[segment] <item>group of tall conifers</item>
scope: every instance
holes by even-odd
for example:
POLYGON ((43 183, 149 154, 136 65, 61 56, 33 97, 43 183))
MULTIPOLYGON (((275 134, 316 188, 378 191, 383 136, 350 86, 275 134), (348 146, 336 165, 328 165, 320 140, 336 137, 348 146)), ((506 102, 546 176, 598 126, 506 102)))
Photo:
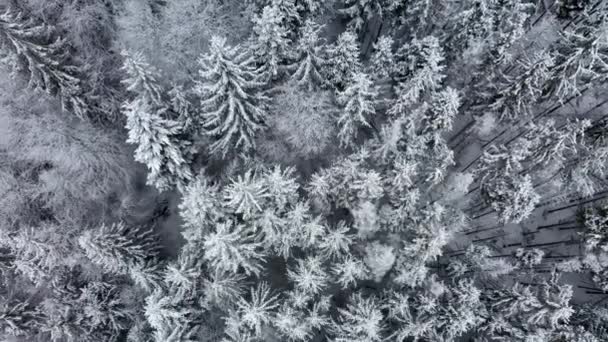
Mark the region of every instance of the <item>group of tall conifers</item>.
MULTIPOLYGON (((147 184, 162 193, 179 196, 180 246, 167 246, 153 226, 138 225, 129 203, 120 208, 127 214, 112 213, 113 192, 99 194, 98 223, 80 228, 78 224, 96 219, 44 218, 30 222, 2 218, 0 234, 0 336, 21 341, 333 341, 337 342, 416 341, 602 341, 608 339, 608 307, 573 304, 573 286, 560 280, 561 271, 589 274, 600 292, 606 290, 608 220, 604 207, 586 210, 582 218, 584 254, 554 266, 549 274, 535 271, 545 260, 543 250, 520 248, 509 257, 499 257, 491 247, 461 241, 461 233, 479 222, 468 216, 470 203, 489 209, 496 224, 525 223, 544 199, 562 193, 589 196, 604 189, 608 156, 605 117, 549 114, 578 99, 594 98, 600 104, 608 71, 608 7, 600 1, 562 0, 547 8, 525 0, 470 0, 453 3, 435 0, 301 0, 197 1, 109 0, 97 5, 75 1, 53 6, 104 11, 125 20, 150 42, 151 49, 137 49, 123 42, 112 47, 123 66, 98 69, 120 73, 122 80, 100 88, 78 46, 63 36, 69 27, 54 27, 32 7, 36 0, 27 5, 8 1, 0 18, 0 41, 3 60, 25 92, 45 92, 60 105, 64 115, 73 115, 106 130, 126 128, 124 140, 134 148, 134 160, 146 166, 147 184), (200 33, 179 31, 177 14, 219 22, 242 16, 248 36, 200 33), (168 56, 156 57, 152 47, 175 46, 163 39, 161 22, 172 24, 171 33, 196 46, 182 46, 184 56, 203 49, 196 62, 179 60, 175 65, 196 65, 196 70, 164 70, 168 56), (466 143, 482 133, 490 136, 472 163, 452 147, 452 136, 467 133, 466 143), (371 51, 361 51, 361 42, 370 37, 373 20, 383 25, 371 51), (467 244, 457 258, 443 257, 447 246, 467 244), (463 131, 461 120, 475 123, 463 131)), ((2 164, 2 192, 15 194, 21 168, 2 164)), ((65 138, 88 153, 92 139, 81 139, 70 129, 65 138)), ((45 200, 27 193, 23 203, 45 200)), ((51 163, 35 168, 42 176, 51 163)))

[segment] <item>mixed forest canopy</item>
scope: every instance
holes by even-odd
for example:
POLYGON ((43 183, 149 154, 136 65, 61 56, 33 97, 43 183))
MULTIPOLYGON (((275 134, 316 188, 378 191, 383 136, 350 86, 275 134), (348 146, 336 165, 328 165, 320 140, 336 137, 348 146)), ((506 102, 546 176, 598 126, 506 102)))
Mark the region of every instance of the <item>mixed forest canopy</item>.
POLYGON ((452 341, 608 342, 608 53, 608 1, 597 0, 0 0, 0 263, 0 340, 10 342, 444 342, 452 341))

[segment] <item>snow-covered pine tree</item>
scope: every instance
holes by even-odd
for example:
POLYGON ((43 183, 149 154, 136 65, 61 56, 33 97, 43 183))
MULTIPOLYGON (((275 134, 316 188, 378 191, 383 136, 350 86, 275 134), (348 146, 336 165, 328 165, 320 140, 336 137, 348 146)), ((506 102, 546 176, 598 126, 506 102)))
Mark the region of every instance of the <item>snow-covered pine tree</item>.
POLYGON ((453 126, 453 122, 457 115, 461 102, 459 93, 454 89, 450 87, 446 87, 445 89, 433 95, 431 99, 431 105, 425 114, 422 125, 425 133, 441 134, 442 133, 451 131, 453 126))
POLYGON ((405 102, 398 98, 388 112, 396 117, 383 126, 380 131, 380 139, 372 141, 372 146, 379 154, 381 163, 390 165, 390 173, 394 180, 396 187, 392 189, 396 199, 409 197, 414 200, 417 188, 406 197, 399 189, 407 188, 414 184, 425 182, 431 185, 436 185, 443 181, 446 175, 448 167, 454 164, 454 155, 443 136, 445 129, 450 127, 452 118, 456 113, 459 101, 459 96, 447 87, 444 93, 433 92, 429 101, 434 101, 436 105, 432 110, 430 104, 426 102, 411 110, 406 110, 405 102))
POLYGON ((161 117, 167 112, 162 109, 155 109, 144 102, 136 100, 124 105, 124 111, 128 121, 126 127, 129 131, 128 143, 138 144, 135 153, 135 160, 145 164, 149 171, 147 184, 155 186, 160 191, 166 191, 176 186, 180 190, 192 177, 190 167, 182 151, 190 147, 188 142, 182 140, 178 137, 182 132, 181 123, 161 117))
POLYGON ((360 31, 368 21, 376 15, 382 16, 383 12, 383 5, 382 1, 366 0, 341 0, 342 8, 338 11, 347 17, 352 21, 350 23, 356 31, 360 31))
POLYGON ((516 72, 512 72, 512 76, 499 71, 499 79, 495 87, 497 88, 496 97, 492 99, 489 108, 498 113, 500 120, 515 120, 519 119, 523 116, 530 116, 533 105, 540 100, 544 90, 544 86, 551 76, 550 70, 553 65, 553 59, 549 53, 540 53, 529 59, 521 61, 515 68, 516 72))
POLYGON ((394 282, 411 287, 415 287, 425 282, 428 277, 430 270, 428 266, 429 263, 437 260, 443 253, 443 249, 453 238, 456 232, 463 225, 464 219, 464 215, 453 210, 449 210, 436 202, 433 205, 421 211, 422 212, 413 219, 408 218, 408 227, 390 227, 395 231, 407 234, 401 248, 401 252, 398 256, 395 267, 396 276, 394 282))
POLYGON ((517 260, 517 264, 519 268, 526 268, 530 270, 536 266, 542 264, 545 253, 543 250, 535 248, 530 249, 518 248, 514 253, 517 260))
POLYGON ((515 42, 525 34, 526 26, 534 13, 535 7, 534 3, 528 0, 494 0, 488 2, 492 8, 493 20, 489 42, 488 51, 486 60, 493 65, 511 61, 512 57, 509 50, 515 42))
POLYGON ((384 80, 389 80, 392 76, 392 72, 395 67, 395 54, 393 50, 394 40, 390 35, 384 35, 379 37, 377 42, 373 46, 373 52, 370 60, 374 62, 370 66, 371 70, 369 73, 375 81, 384 80))
POLYGON ((531 285, 524 285, 518 282, 510 288, 487 291, 483 294, 482 298, 489 310, 489 319, 480 329, 491 338, 501 336, 516 340, 539 337, 550 338, 564 329, 574 311, 570 303, 573 293, 572 285, 566 284, 559 284, 556 273, 552 273, 550 277, 539 284, 531 285))
POLYGON ((250 295, 248 299, 241 297, 236 304, 236 316, 232 318, 232 322, 227 322, 227 325, 234 330, 240 330, 245 334, 254 336, 259 338, 262 337, 263 328, 271 325, 276 314, 276 310, 279 306, 278 300, 279 296, 273 293, 268 284, 264 282, 260 282, 256 287, 252 287, 250 291, 250 295))
POLYGON ((149 64, 143 54, 139 52, 134 53, 130 53, 124 50, 121 53, 124 59, 123 69, 128 77, 122 82, 126 85, 126 90, 137 95, 140 98, 151 105, 161 106, 163 103, 163 89, 160 83, 160 73, 154 67, 149 64))
POLYGON ((432 36, 428 36, 422 39, 415 39, 399 48, 396 54, 397 61, 394 76, 398 83, 396 88, 397 98, 389 112, 393 115, 399 114, 407 107, 419 102, 423 95, 435 92, 441 89, 445 75, 444 71, 445 67, 444 63, 445 59, 443 49, 438 38, 432 36))
POLYGON ((564 182, 570 188, 586 196, 590 196, 596 192, 598 186, 603 186, 603 181, 608 173, 608 136, 606 135, 608 124, 606 120, 601 120, 585 130, 585 142, 581 144, 585 148, 579 148, 577 159, 566 167, 564 171, 564 182))
POLYGON ((144 314, 148 323, 154 330, 154 341, 182 341, 219 340, 222 333, 221 320, 219 311, 233 305, 234 301, 239 297, 244 277, 236 274, 232 275, 221 272, 215 272, 206 266, 203 257, 202 246, 196 241, 188 241, 182 248, 177 260, 170 263, 165 268, 161 285, 156 287, 146 299, 144 314))
POLYGON ((336 226, 328 229, 323 237, 319 246, 318 247, 320 251, 320 255, 326 258, 330 259, 342 257, 349 255, 351 246, 354 241, 354 235, 349 234, 350 228, 344 221, 340 221, 336 226))
POLYGON ((206 236, 203 244, 204 248, 204 258, 215 270, 236 273, 241 270, 247 274, 259 275, 263 271, 262 263, 265 256, 262 250, 262 244, 256 241, 256 237, 251 235, 249 229, 240 224, 228 221, 228 222, 217 224, 215 231, 206 236))
POLYGON ((97 228, 84 231, 78 239, 78 243, 83 250, 86 256, 94 263, 100 266, 104 271, 119 274, 128 274, 131 268, 137 265, 145 264, 148 259, 152 259, 157 255, 159 247, 157 238, 150 229, 138 227, 129 227, 121 222, 109 225, 103 224, 97 228))
POLYGON ((179 340, 191 341, 196 338, 196 333, 198 329, 196 322, 193 322, 192 317, 194 313, 191 308, 186 306, 180 299, 170 292, 166 292, 159 288, 145 299, 144 312, 147 322, 154 330, 153 339, 155 342, 179 340))
POLYGON ((224 190, 224 197, 225 205, 233 210, 236 214, 240 214, 245 219, 249 219, 263 211, 262 205, 269 196, 266 192, 265 184, 258 178, 254 177, 254 173, 253 170, 247 170, 244 175, 237 176, 224 190))
POLYGON ((190 143, 180 138, 183 131, 182 124, 167 117, 169 106, 164 104, 162 88, 158 81, 158 74, 145 60, 141 53, 131 54, 123 52, 125 59, 123 69, 127 75, 123 82, 129 91, 135 95, 131 100, 126 101, 123 105, 123 111, 127 118, 126 127, 128 131, 128 143, 136 144, 135 160, 146 165, 149 171, 147 184, 155 186, 159 191, 170 190, 174 185, 181 189, 192 177, 188 157, 190 150, 190 143))
POLYGON ((261 73, 252 66, 253 58, 248 56, 241 52, 239 46, 227 47, 226 38, 212 37, 210 51, 200 59, 201 68, 199 72, 201 79, 195 88, 195 92, 200 96, 201 114, 207 134, 217 137, 218 140, 213 143, 210 148, 211 152, 225 156, 229 153, 236 153, 240 151, 249 151, 255 148, 254 134, 264 127, 265 107, 268 98, 259 92, 264 84, 260 81, 261 73))
POLYGON ((330 83, 336 90, 343 90, 355 75, 362 70, 362 65, 360 59, 360 48, 355 32, 348 30, 339 35, 335 43, 328 47, 328 54, 325 72, 330 83))
POLYGON ((267 76, 269 80, 278 79, 280 70, 283 66, 289 50, 289 40, 287 37, 288 32, 277 7, 273 6, 266 6, 263 10, 261 16, 256 16, 253 20, 254 24, 253 31, 255 34, 255 39, 252 46, 252 50, 255 56, 256 63, 259 67, 267 76))
POLYGON ((462 4, 455 5, 451 3, 438 0, 383 0, 384 11, 383 20, 392 19, 389 23, 394 30, 400 30, 405 29, 405 35, 413 37, 420 37, 425 36, 435 29, 445 26, 454 16, 454 8, 458 8, 462 4))
POLYGON ((17 296, 3 296, 0 296, 0 335, 4 338, 12 337, 31 338, 40 330, 40 322, 45 318, 37 307, 31 303, 31 299, 18 298, 17 296))
POLYGON ((331 333, 335 342, 378 342, 383 340, 385 332, 386 326, 384 322, 385 318, 381 310, 381 306, 377 299, 372 297, 364 298, 360 292, 352 295, 349 302, 344 309, 338 309, 339 315, 336 321, 332 322, 331 333))
POLYGON ((584 248, 582 255, 579 257, 568 259, 559 264, 558 269, 565 272, 590 272, 592 280, 598 288, 604 291, 608 291, 608 221, 607 208, 604 203, 599 206, 585 209, 579 214, 580 218, 583 223, 584 231, 580 233, 584 248))
POLYGON ((470 332, 484 321, 485 309, 480 299, 481 293, 472 280, 462 279, 455 281, 453 285, 447 286, 443 283, 438 281, 436 277, 432 277, 420 287, 405 293, 397 291, 388 294, 388 319, 397 326, 391 337, 398 341, 403 341, 412 338, 420 340, 453 341, 470 332))
POLYGON ((490 34, 495 19, 492 7, 492 1, 478 0, 469 0, 464 3, 465 9, 458 12, 455 17, 450 26, 449 34, 446 38, 446 49, 450 57, 458 58, 467 50, 473 50, 475 57, 479 58, 484 46, 486 40, 490 34))
POLYGON ((343 106, 342 112, 338 119, 338 126, 339 128, 338 137, 342 146, 351 146, 356 138, 359 127, 372 127, 373 117, 376 112, 376 104, 378 93, 372 81, 368 75, 362 72, 358 72, 353 75, 351 80, 347 82, 345 90, 338 93, 337 102, 343 106))
MULTIPOLYGON (((351 254, 348 254, 333 264, 331 268, 332 275, 334 276, 334 282, 339 285, 344 289, 354 286, 360 281, 369 279, 371 271, 362 260, 359 260, 351 254)), ((375 260, 381 261, 381 258, 376 258, 375 260)))
POLYGON ((233 272, 242 268, 248 273, 255 273, 261 270, 261 261, 267 253, 273 252, 287 259, 291 254, 291 249, 297 246, 301 248, 310 248, 316 245, 325 233, 325 226, 319 217, 312 215, 309 204, 299 199, 298 191, 299 187, 293 177, 293 170, 276 167, 272 169, 261 168, 249 171, 233 179, 231 183, 220 189, 214 186, 209 186, 203 178, 196 181, 187 189, 181 208, 182 214, 187 222, 188 229, 184 235, 188 241, 209 245, 205 255, 222 270, 233 272), (223 256, 233 254, 238 256, 224 260, 223 256), (240 222, 237 226, 232 222, 240 222))
POLYGON ((527 133, 515 143, 515 147, 517 147, 519 140, 523 140, 522 144, 525 143, 531 144, 530 150, 532 153, 528 158, 534 165, 527 170, 536 170, 548 166, 561 167, 570 160, 575 160, 577 155, 581 151, 586 149, 586 140, 585 142, 586 130, 592 125, 589 120, 570 119, 558 126, 554 119, 548 119, 537 124, 531 123, 527 133))
MULTIPOLYGON (((193 309, 195 305, 192 298, 197 298, 201 294, 197 292, 195 280, 198 274, 196 268, 202 266, 198 263, 192 262, 194 258, 184 258, 183 251, 179 256, 177 261, 167 267, 162 284, 165 285, 155 288, 147 297, 143 308, 145 317, 149 326, 154 330, 154 341, 158 342, 172 339, 183 340, 193 339, 197 330, 197 316, 193 309)), ((198 306, 197 308, 201 314, 202 312, 198 306)))
POLYGON ((228 272, 217 271, 211 273, 203 282, 206 307, 220 307, 234 303, 244 294, 246 276, 239 274, 235 274, 228 272))
POLYGON ((42 224, 35 228, 23 226, 18 230, 2 237, 0 241, 0 245, 8 249, 12 258, 12 268, 16 273, 24 276, 35 284, 41 284, 49 278, 57 268, 75 262, 71 257, 70 246, 70 241, 60 238, 55 232, 60 228, 52 224, 42 224))
POLYGON ((297 259, 295 265, 289 268, 287 274, 289 279, 294 285, 296 291, 302 292, 312 297, 321 293, 325 290, 328 284, 329 276, 323 267, 322 258, 310 256, 305 259, 297 259))
POLYGON ((510 273, 516 270, 516 265, 511 264, 506 258, 497 258, 492 252, 488 246, 478 245, 471 244, 466 250, 464 256, 460 259, 451 261, 448 267, 448 272, 453 276, 461 277, 466 276, 470 278, 476 277, 483 278, 496 278, 510 273))
POLYGON ((311 306, 313 308, 303 307, 293 300, 291 295, 289 300, 283 303, 276 315, 274 325, 280 333, 291 341, 309 341, 323 328, 329 324, 329 320, 327 313, 329 306, 329 300, 323 297, 311 306))
POLYGON ((182 130, 185 132, 192 132, 196 133, 198 121, 196 123, 193 105, 188 97, 188 95, 181 85, 174 84, 171 89, 167 94, 170 102, 172 111, 179 115, 176 121, 180 122, 182 126, 182 130))
POLYGON ((530 215, 535 208, 536 204, 540 201, 540 197, 535 191, 529 174, 522 177, 514 175, 507 175, 490 186, 486 186, 482 189, 482 193, 486 201, 490 203, 493 209, 497 211, 500 219, 503 222, 519 223, 530 215))
POLYGON ((221 200, 218 185, 211 184, 204 174, 199 174, 186 188, 179 207, 181 215, 185 222, 185 228, 181 233, 188 242, 193 242, 202 240, 203 236, 211 231, 211 229, 223 214, 220 209, 221 200))
POLYGON ((313 7, 316 0, 308 0, 302 4, 302 1, 294 0, 271 0, 270 5, 275 8, 282 24, 285 29, 289 32, 294 32, 301 23, 302 19, 300 13, 301 11, 305 10, 304 6, 313 5, 313 7))
POLYGON ((65 39, 57 38, 54 29, 44 24, 38 24, 34 18, 22 12, 9 9, 0 14, 0 42, 2 61, 15 71, 25 74, 30 88, 41 90, 59 98, 65 111, 73 112, 77 117, 84 118, 90 115, 90 104, 85 92, 81 78, 82 70, 70 60, 70 47, 65 39))
POLYGON ((107 341, 117 341, 119 338, 129 327, 135 314, 133 307, 129 308, 127 303, 121 296, 122 289, 118 284, 102 281, 94 281, 86 284, 80 291, 80 295, 76 300, 79 309, 82 313, 79 318, 80 324, 88 328, 89 331, 94 331, 97 338, 102 338, 107 341))
POLYGON ((522 140, 515 148, 509 149, 503 145, 498 147, 494 145, 487 149, 481 157, 477 171, 480 176, 480 189, 482 198, 496 210, 501 221, 518 223, 529 216, 535 208, 536 204, 540 201, 540 196, 535 192, 530 175, 520 173, 523 169, 522 162, 532 154, 530 141, 522 140))
POLYGON ((571 96, 579 95, 583 89, 597 82, 602 82, 606 80, 608 73, 608 14, 605 8, 592 14, 585 12, 581 14, 582 20, 577 24, 563 31, 553 48, 554 52, 554 65, 551 69, 551 77, 545 85, 545 98, 554 97, 563 102, 571 96))
POLYGON ((291 79, 295 81, 298 85, 304 87, 311 92, 317 86, 321 86, 325 85, 326 81, 325 77, 322 73, 322 69, 327 62, 325 55, 324 39, 320 36, 320 32, 324 27, 309 19, 305 23, 302 29, 301 35, 293 48, 294 54, 291 58, 296 61, 292 64, 286 67, 292 72, 291 79))
POLYGON ((381 185, 382 179, 379 173, 365 168, 365 157, 360 158, 355 154, 338 161, 330 168, 324 169, 313 175, 308 188, 311 197, 324 205, 330 205, 351 210, 357 210, 361 203, 368 201, 372 202, 378 199, 383 195, 384 189, 381 185))

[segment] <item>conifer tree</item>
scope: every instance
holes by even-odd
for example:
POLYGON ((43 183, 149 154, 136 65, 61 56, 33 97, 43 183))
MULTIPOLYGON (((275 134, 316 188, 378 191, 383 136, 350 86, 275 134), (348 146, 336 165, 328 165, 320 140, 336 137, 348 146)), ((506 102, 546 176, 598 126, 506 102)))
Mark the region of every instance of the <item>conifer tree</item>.
POLYGON ((323 238, 319 247, 322 257, 331 258, 346 257, 350 252, 350 248, 354 241, 354 236, 348 233, 350 229, 350 227, 346 225, 344 221, 340 221, 335 228, 329 228, 323 238))
POLYGON ((400 24, 409 26, 409 29, 412 34, 418 36, 427 34, 429 28, 436 27, 443 23, 444 18, 442 17, 446 11, 446 7, 450 7, 445 5, 441 1, 433 0, 409 0, 405 2, 397 0, 388 0, 390 9, 399 15, 400 24))
POLYGON ((467 7, 463 10, 457 13, 447 44, 451 56, 458 56, 464 51, 470 48, 474 48, 478 49, 483 48, 483 43, 491 33, 491 29, 494 22, 494 17, 490 1, 478 0, 471 0, 466 3, 467 7))
POLYGON ((423 125, 426 132, 435 134, 437 133, 448 132, 452 129, 454 120, 457 115, 461 103, 460 96, 457 91, 450 87, 447 87, 443 90, 433 95, 431 99, 431 105, 425 115, 423 125))
POLYGON ((525 34, 526 26, 534 11, 534 4, 526 0, 496 0, 489 2, 493 13, 493 24, 491 28, 491 35, 489 39, 488 56, 489 62, 494 64, 498 63, 507 62, 512 60, 509 50, 516 41, 525 34))
POLYGON ((350 146, 353 142, 359 127, 371 127, 372 117, 376 114, 375 103, 378 93, 374 88, 374 86, 368 75, 362 72, 357 72, 347 84, 346 89, 338 94, 337 100, 343 107, 342 113, 338 119, 338 125, 340 128, 338 135, 341 145, 346 146, 350 146))
POLYGON ((0 335, 7 339, 8 336, 19 337, 31 337, 36 334, 40 326, 41 321, 45 318, 37 307, 30 302, 30 300, 17 300, 17 298, 10 298, 2 296, 0 299, 0 335))
POLYGON ((507 336, 512 339, 523 339, 543 336, 548 337, 564 328, 574 311, 570 303, 573 292, 571 285, 566 285, 558 283, 556 274, 551 274, 550 278, 534 287, 517 283, 510 288, 493 291, 484 294, 483 299, 488 302, 490 311, 490 321, 481 328, 491 337, 500 336, 507 336))
POLYGON ((393 75, 392 71, 395 67, 395 54, 393 50, 394 41, 392 37, 388 35, 382 35, 374 45, 374 50, 370 59, 372 60, 370 75, 376 80, 389 80, 393 75))
POLYGON ((262 205, 269 196, 266 192, 266 188, 264 183, 259 179, 253 177, 253 170, 249 170, 242 176, 238 176, 225 188, 224 195, 225 204, 238 214, 242 214, 245 219, 249 219, 256 214, 262 211, 262 205))
POLYGON ((551 75, 550 70, 553 65, 553 59, 548 53, 541 53, 528 60, 522 61, 517 69, 516 77, 501 73, 497 88, 500 89, 495 98, 491 100, 489 108, 497 112, 499 116, 500 120, 515 120, 531 114, 532 106, 541 99, 545 85, 551 75))
POLYGON ((247 274, 259 275, 262 270, 262 263, 264 256, 261 250, 262 244, 255 241, 255 237, 249 235, 248 230, 242 225, 231 222, 216 225, 216 231, 210 234, 205 237, 204 246, 205 250, 204 259, 208 261, 213 268, 219 271, 225 271, 235 273, 241 269, 247 274))
POLYGON ((149 171, 147 184, 155 186, 160 191, 168 190, 175 186, 181 188, 193 177, 188 162, 188 155, 190 143, 180 138, 184 127, 178 122, 168 118, 168 106, 164 104, 162 88, 158 82, 158 76, 153 68, 146 62, 141 54, 130 55, 123 51, 125 59, 123 69, 127 74, 127 78, 123 82, 127 85, 127 90, 135 94, 134 99, 124 102, 123 111, 127 118, 126 127, 128 131, 128 143, 136 144, 135 160, 145 164, 149 171))
POLYGON ((551 69, 552 78, 546 83, 545 97, 555 96, 559 101, 565 101, 568 97, 580 94, 583 88, 597 82, 605 81, 608 73, 608 23, 608 15, 604 9, 594 14, 583 12, 581 22, 561 33, 559 39, 553 48, 555 52, 554 59, 554 65, 551 69))
POLYGON ((275 312, 279 305, 278 300, 278 295, 274 294, 267 283, 261 282, 256 287, 252 287, 250 293, 250 298, 247 300, 241 297, 236 304, 237 309, 236 314, 237 315, 235 323, 237 330, 244 330, 246 334, 251 334, 252 336, 261 337, 263 327, 270 326, 274 317, 275 312))
POLYGON ((577 149, 578 157, 574 162, 565 168, 565 172, 564 181, 570 188, 585 196, 589 196, 595 193, 598 185, 602 183, 605 176, 608 172, 606 161, 608 160, 608 140, 605 133, 607 123, 603 121, 590 127, 585 131, 585 141, 581 145, 584 147, 577 149))
POLYGON ((328 62, 325 70, 328 79, 331 85, 338 90, 342 89, 353 79, 354 75, 362 69, 362 65, 359 58, 360 52, 360 47, 355 33, 349 30, 347 30, 340 35, 335 43, 328 48, 328 62))
POLYGON ((90 260, 101 267, 107 272, 111 272, 119 274, 126 274, 133 265, 140 265, 145 263, 147 259, 156 257, 158 250, 158 243, 155 236, 150 229, 138 228, 133 228, 127 227, 124 223, 120 222, 109 225, 103 224, 98 228, 85 231, 78 239, 78 243, 90 260))
POLYGON ((482 196, 497 212, 501 221, 518 223, 529 216, 534 209, 536 204, 540 201, 540 196, 535 192, 530 175, 519 173, 523 168, 522 164, 526 158, 530 158, 532 147, 528 141, 522 140, 520 144, 516 144, 516 148, 509 150, 504 146, 497 147, 493 145, 481 156, 478 172, 481 174, 480 189, 482 196))
POLYGON ((291 341, 308 341, 315 336, 319 329, 320 329, 327 325, 328 320, 323 311, 322 306, 316 303, 310 311, 306 309, 299 307, 295 304, 290 302, 285 302, 278 310, 274 324, 281 334, 291 341))
POLYGON ((260 81, 260 73, 252 65, 253 59, 240 52, 238 46, 232 47, 227 46, 225 38, 214 37, 211 41, 211 51, 200 59, 201 68, 199 74, 201 78, 195 90, 200 97, 201 113, 204 127, 208 134, 218 138, 210 147, 211 152, 225 156, 232 151, 249 151, 255 147, 254 134, 263 128, 267 98, 259 92, 262 85, 260 81))
POLYGON ((217 307, 236 302, 244 293, 244 289, 245 275, 235 274, 227 272, 217 271, 210 274, 209 278, 204 280, 203 286, 205 294, 205 301, 209 303, 207 306, 215 305, 217 307))
POLYGON ((282 24, 285 29, 289 32, 293 32, 301 23, 302 19, 300 13, 304 8, 302 7, 307 6, 314 9, 315 5, 314 0, 308 0, 301 4, 300 1, 294 0, 271 0, 270 5, 275 8, 282 24))
POLYGON ((406 227, 397 227, 404 233, 409 233, 402 247, 402 252, 397 254, 395 282, 412 287, 422 284, 427 279, 429 272, 428 264, 433 261, 437 260, 443 253, 443 249, 453 238, 457 229, 463 225, 464 218, 462 214, 449 210, 436 203, 431 206, 423 210, 419 217, 418 217, 406 227))
POLYGON ((55 234, 58 228, 56 225, 48 224, 42 224, 35 228, 31 227, 23 226, 17 231, 11 234, 7 234, 0 240, 0 244, 7 248, 11 253, 13 270, 22 275, 36 284, 42 284, 43 280, 48 280, 51 275, 59 268, 74 262, 70 250, 71 242, 60 238, 55 234))
POLYGON ((205 233, 209 233, 216 222, 223 214, 219 208, 221 207, 221 199, 218 186, 211 183, 202 173, 186 187, 182 201, 179 206, 180 214, 184 220, 186 228, 182 233, 185 239, 190 242, 200 241, 205 233))
POLYGON ((289 41, 287 37, 288 32, 283 22, 277 7, 273 6, 266 6, 263 10, 261 15, 254 18, 254 25, 255 41, 252 48, 256 58, 256 62, 267 75, 269 80, 276 79, 287 55, 289 41))
POLYGON ((317 86, 321 86, 325 85, 326 79, 322 73, 322 69, 327 62, 325 56, 324 43, 324 39, 319 36, 320 32, 324 27, 309 19, 305 23, 302 29, 302 33, 295 46, 293 58, 296 62, 288 66, 288 70, 293 70, 291 77, 297 84, 311 91, 317 86))
POLYGON ((585 139, 586 131, 591 125, 590 120, 580 120, 578 119, 568 120, 557 127, 554 119, 549 119, 537 124, 531 123, 529 132, 519 139, 517 141, 515 145, 524 144, 529 144, 528 150, 533 151, 529 157, 534 166, 528 169, 533 170, 548 166, 554 166, 561 167, 569 160, 573 160, 580 151, 584 150, 587 146, 585 139))
POLYGON ((359 260, 349 254, 344 257, 333 264, 331 271, 334 277, 334 281, 344 289, 348 288, 357 284, 358 282, 369 278, 370 270, 362 260, 359 260))
POLYGON ((469 280, 456 280, 453 285, 449 286, 437 281, 435 277, 431 277, 423 286, 410 294, 397 292, 389 295, 388 305, 389 311, 388 318, 395 322, 398 327, 391 336, 400 342, 409 338, 419 339, 442 340, 448 341, 457 339, 478 326, 484 321, 485 308, 480 300, 482 292, 469 280))
POLYGON ((81 290, 80 296, 76 300, 77 305, 81 305, 82 314, 80 323, 92 330, 101 338, 110 341, 115 341, 119 339, 120 335, 126 331, 131 323, 134 313, 132 308, 128 308, 126 303, 121 297, 121 288, 115 284, 106 282, 97 281, 86 284, 81 290))
POLYGON ((301 291, 312 296, 316 295, 322 292, 327 285, 327 279, 329 278, 326 272, 323 268, 321 259, 317 257, 309 257, 304 260, 298 259, 294 268, 292 269, 288 269, 288 277, 294 284, 297 291, 301 291))
POLYGON ((445 67, 444 63, 445 59, 443 49, 440 44, 439 39, 433 36, 428 36, 422 39, 415 39, 409 44, 402 46, 397 52, 397 60, 394 76, 399 83, 396 89, 398 96, 389 112, 394 115, 403 111, 403 109, 419 102, 422 96, 428 93, 432 93, 441 89, 443 81, 445 77, 444 71, 445 67))
POLYGON ((375 298, 365 298, 359 293, 351 296, 350 300, 345 309, 339 309, 339 315, 337 321, 333 322, 331 328, 332 333, 335 342, 375 342, 383 340, 385 327, 384 318, 380 305, 375 298))
POLYGON ((357 31, 361 30, 366 22, 370 20, 375 15, 382 15, 383 11, 382 5, 382 1, 364 0, 341 0, 343 7, 339 12, 351 19, 351 24, 357 31))
POLYGON ((86 96, 84 86, 81 79, 82 70, 70 60, 70 47, 65 39, 57 38, 53 28, 43 24, 38 24, 34 18, 20 11, 8 9, 0 15, 0 45, 2 49, 3 60, 15 71, 25 73, 30 88, 41 90, 59 98, 65 111, 73 112, 77 117, 84 118, 90 114, 89 100, 86 96))
POLYGON ((167 93, 169 97, 169 101, 171 105, 171 110, 175 113, 179 115, 176 121, 180 122, 184 132, 196 132, 196 124, 199 123, 195 120, 194 113, 194 109, 192 104, 185 91, 181 85, 176 85, 174 84, 170 91, 167 93))
POLYGON ((482 191, 485 198, 499 214, 501 222, 508 222, 519 223, 530 215, 535 208, 535 205, 540 201, 540 197, 535 191, 529 175, 521 177, 513 176, 507 176, 490 187, 485 187, 482 191))
POLYGON ((451 261, 448 267, 450 274, 455 276, 462 277, 469 273, 473 273, 473 277, 488 278, 496 278, 500 276, 508 274, 516 269, 516 265, 511 264, 505 258, 497 258, 493 255, 489 247, 471 244, 467 249, 463 258, 458 260, 451 261))

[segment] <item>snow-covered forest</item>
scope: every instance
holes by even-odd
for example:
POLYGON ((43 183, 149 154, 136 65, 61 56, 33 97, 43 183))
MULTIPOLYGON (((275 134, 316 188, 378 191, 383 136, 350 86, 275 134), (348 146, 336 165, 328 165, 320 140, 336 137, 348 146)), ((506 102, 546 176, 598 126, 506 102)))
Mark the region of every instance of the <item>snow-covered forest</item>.
POLYGON ((0 342, 495 342, 608 342, 608 8, 608 1, 595 0, 0 0, 0 342))

